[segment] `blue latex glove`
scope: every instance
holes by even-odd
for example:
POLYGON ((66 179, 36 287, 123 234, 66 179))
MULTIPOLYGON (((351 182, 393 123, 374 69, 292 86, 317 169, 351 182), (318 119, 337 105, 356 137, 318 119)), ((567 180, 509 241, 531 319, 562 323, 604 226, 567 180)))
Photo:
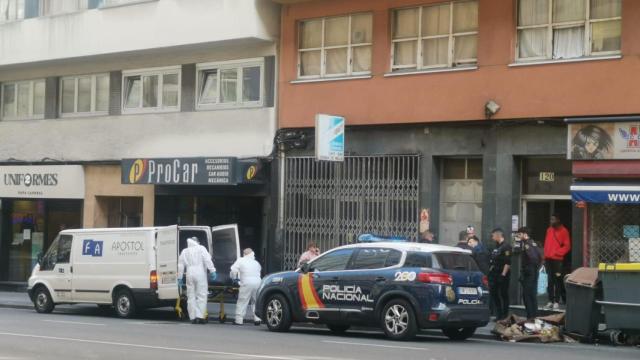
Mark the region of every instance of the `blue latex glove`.
POLYGON ((178 284, 178 287, 181 288, 183 287, 183 279, 181 278, 177 280, 178 284))
POLYGON ((210 282, 214 282, 217 278, 217 273, 215 272, 211 272, 209 275, 209 280, 210 282))

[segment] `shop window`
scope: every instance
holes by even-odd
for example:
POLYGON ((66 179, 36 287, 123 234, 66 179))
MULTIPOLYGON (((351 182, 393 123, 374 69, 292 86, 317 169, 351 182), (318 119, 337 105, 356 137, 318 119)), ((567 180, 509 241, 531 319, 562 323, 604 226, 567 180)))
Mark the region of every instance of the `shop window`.
POLYGON ((88 0, 40 0, 41 14, 44 16, 53 15, 76 12, 87 9, 88 5, 88 0))
POLYGON ((2 110, 2 120, 44 119, 45 80, 40 80, 35 80, 3 83, 2 86, 1 106, 2 110))
POLYGON ((459 233, 464 230, 470 225, 474 226, 478 232, 481 227, 482 217, 482 193, 483 189, 482 174, 482 159, 443 159, 442 164, 441 194, 440 201, 440 239, 442 244, 454 245, 458 240, 459 233))
POLYGON ((123 113, 140 113, 149 112, 178 111, 180 103, 180 67, 171 67, 173 68, 155 69, 151 69, 123 72, 123 113))
POLYGON ((589 245, 588 249, 590 266, 596 267, 601 263, 617 263, 640 262, 640 209, 637 205, 619 204, 589 204, 589 245))
POLYGON ((137 227, 142 226, 143 202, 143 197, 97 197, 97 203, 104 216, 106 227, 114 228, 115 227, 137 227))
POLYGON ((412 8, 395 9, 392 14, 392 70, 417 69, 426 69, 475 65, 477 61, 478 15, 478 1, 456 1, 441 4, 412 8))
POLYGON ((197 96, 197 110, 204 110, 235 107, 241 107, 262 106, 264 95, 264 61, 255 59, 239 62, 234 62, 199 64, 197 66, 197 78, 196 82, 197 96))
POLYGON ((577 58, 589 56, 620 54, 621 39, 622 0, 518 0, 518 25, 517 60, 549 60, 577 58))
POLYGON ((316 78, 370 74, 372 57, 372 27, 373 21, 371 13, 363 13, 342 16, 312 19, 300 22, 298 29, 298 78, 316 78))

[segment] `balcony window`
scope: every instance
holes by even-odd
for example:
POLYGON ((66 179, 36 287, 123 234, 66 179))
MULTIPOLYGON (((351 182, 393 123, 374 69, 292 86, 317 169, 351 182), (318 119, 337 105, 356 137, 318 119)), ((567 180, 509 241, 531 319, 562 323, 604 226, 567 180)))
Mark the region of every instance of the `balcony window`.
POLYGON ((392 70, 416 70, 452 67, 467 65, 475 65, 477 61, 478 13, 478 1, 458 1, 420 7, 399 9, 392 11, 392 70))
POLYGON ((45 79, 4 83, 2 85, 1 105, 2 109, 2 120, 40 119, 44 118, 45 88, 45 79))
POLYGON ((0 24, 23 19, 25 15, 25 0, 0 0, 0 24))
POLYGON ((264 94, 264 63, 262 59, 253 59, 249 60, 219 63, 197 64, 197 110, 206 110, 235 107, 249 107, 262 106, 264 94))
POLYGON ((127 71, 123 73, 123 113, 133 113, 163 111, 178 111, 180 102, 180 67, 171 67, 173 68, 153 69, 134 71, 127 71))
POLYGON ((109 95, 109 78, 108 74, 100 74, 98 75, 93 75, 69 77, 65 77, 60 80, 60 110, 61 116, 84 115, 104 115, 108 113, 109 95))
POLYGON ((48 16, 76 12, 87 9, 88 5, 88 0, 40 0, 41 12, 42 16, 48 16))
POLYGON ((372 50, 372 14, 368 13, 316 19, 299 22, 299 41, 298 78, 315 78, 371 74, 372 50))
POLYGON ((567 59, 603 55, 616 55, 620 53, 621 45, 621 0, 518 0, 518 36, 517 59, 526 61, 535 60, 567 59))

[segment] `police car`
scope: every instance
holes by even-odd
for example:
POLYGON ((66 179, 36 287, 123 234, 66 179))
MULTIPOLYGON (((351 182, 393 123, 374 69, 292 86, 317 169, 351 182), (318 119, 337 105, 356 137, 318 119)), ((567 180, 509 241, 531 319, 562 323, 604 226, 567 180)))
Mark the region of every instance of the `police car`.
POLYGON ((479 270, 469 251, 447 246, 401 242, 379 242, 349 245, 336 248, 327 252, 295 271, 278 273, 265 277, 259 290, 256 311, 271 331, 280 332, 288 331, 293 322, 308 322, 326 324, 331 331, 338 333, 346 332, 352 325, 381 327, 389 339, 406 340, 413 338, 419 329, 441 329, 446 336, 455 340, 463 340, 472 336, 477 328, 487 325, 490 317, 488 283, 487 278, 479 270))

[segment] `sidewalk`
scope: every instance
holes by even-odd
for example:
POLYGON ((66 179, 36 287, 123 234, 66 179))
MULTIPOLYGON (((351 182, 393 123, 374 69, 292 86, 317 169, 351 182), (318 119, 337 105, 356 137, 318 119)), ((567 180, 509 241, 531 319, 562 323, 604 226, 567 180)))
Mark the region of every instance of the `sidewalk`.
MULTIPOLYGON (((33 309, 33 305, 26 292, 22 292, 0 291, 0 307, 22 309, 33 309)), ((482 328, 478 328, 474 337, 482 339, 496 339, 495 335, 491 334, 491 331, 496 323, 491 322, 486 326, 482 328)), ((227 317, 227 321, 232 321, 235 310, 235 303, 225 303, 225 312, 227 317)), ((208 303, 208 310, 212 317, 217 318, 220 306, 216 303, 208 303)), ((438 330, 429 330, 424 333, 440 336, 443 334, 438 330)), ((296 325, 296 326, 313 327, 321 327, 318 325, 304 324, 296 325)), ((72 305, 61 305, 61 308, 72 308, 72 305)))

